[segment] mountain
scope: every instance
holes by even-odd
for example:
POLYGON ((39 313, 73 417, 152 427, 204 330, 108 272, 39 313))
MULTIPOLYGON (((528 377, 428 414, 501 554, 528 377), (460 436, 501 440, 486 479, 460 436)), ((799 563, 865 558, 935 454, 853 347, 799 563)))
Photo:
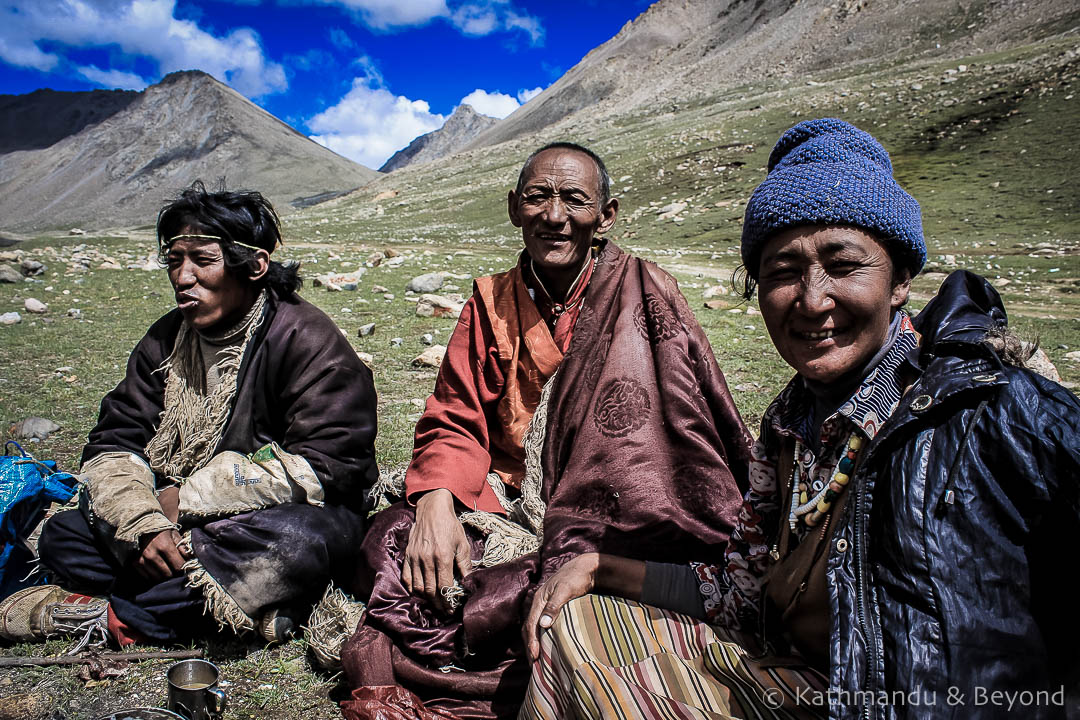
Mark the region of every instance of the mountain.
MULTIPOLYGON (((202 71, 175 72, 135 96, 121 95, 127 106, 101 111, 102 120, 80 127, 75 123, 68 126, 73 132, 45 148, 17 150, 0 155, 0 218, 4 228, 22 232, 80 226, 86 229, 151 224, 163 203, 194 180, 201 179, 213 186, 223 177, 229 187, 261 190, 282 211, 318 196, 332 196, 363 186, 378 173, 344 158, 309 139, 202 71)), ((58 114, 64 113, 64 95, 72 107, 84 104, 88 93, 53 93, 49 100, 58 114)), ((22 130, 9 134, 32 148, 33 132, 22 130)), ((33 92, 22 100, 24 109, 42 106, 33 92)), ((6 99, 5 123, 10 121, 16 101, 6 99)), ((28 124, 42 113, 28 112, 22 116, 28 124)))
POLYGON ((1074 0, 995 0, 973 3, 968 0, 660 0, 623 28, 615 37, 591 51, 549 88, 471 142, 469 148, 484 147, 536 132, 584 111, 591 116, 615 116, 638 110, 650 112, 662 106, 703 99, 730 88, 844 71, 847 75, 855 66, 987 52, 1024 44, 1078 27, 1080 7, 1074 0))
POLYGON ((119 90, 97 90, 85 92, 60 92, 49 89, 40 89, 25 95, 0 95, 0 154, 21 150, 28 150, 45 148, 70 135, 76 134, 88 125, 96 124, 126 108, 139 97, 139 92, 119 90))
POLYGON ((498 122, 498 119, 477 113, 469 104, 461 104, 439 129, 417 137, 405 148, 396 153, 380 168, 380 172, 390 172, 408 165, 428 162, 448 155, 464 147, 475 137, 498 122))

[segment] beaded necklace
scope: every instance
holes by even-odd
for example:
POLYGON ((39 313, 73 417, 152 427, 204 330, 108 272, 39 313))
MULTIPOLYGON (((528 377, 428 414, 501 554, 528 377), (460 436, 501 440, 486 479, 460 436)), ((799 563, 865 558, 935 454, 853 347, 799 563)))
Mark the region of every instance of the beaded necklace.
POLYGON ((835 466, 829 482, 825 483, 819 480, 812 483, 800 482, 800 462, 804 449, 801 442, 796 439, 791 507, 789 517, 789 526, 793 532, 799 520, 807 527, 816 527, 831 509, 834 501, 843 493, 849 483, 857 461, 859 452, 863 446, 863 438, 854 430, 848 438, 844 455, 835 466), (809 497, 812 490, 815 494, 809 497))

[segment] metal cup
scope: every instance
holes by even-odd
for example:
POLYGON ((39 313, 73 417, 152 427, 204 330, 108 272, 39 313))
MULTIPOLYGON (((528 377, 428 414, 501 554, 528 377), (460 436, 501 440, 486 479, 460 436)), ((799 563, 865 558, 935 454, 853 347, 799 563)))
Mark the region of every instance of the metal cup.
POLYGON ((177 662, 167 670, 168 690, 168 709, 190 720, 221 720, 226 706, 226 693, 218 688, 220 672, 216 665, 205 660, 197 659, 190 659, 177 662))

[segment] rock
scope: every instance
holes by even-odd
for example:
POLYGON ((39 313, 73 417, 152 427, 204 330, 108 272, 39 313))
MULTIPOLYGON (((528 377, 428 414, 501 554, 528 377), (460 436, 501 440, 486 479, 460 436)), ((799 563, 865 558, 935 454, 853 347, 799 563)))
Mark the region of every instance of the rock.
POLYGON ((46 312, 48 308, 46 304, 34 298, 27 298, 24 302, 24 307, 27 312, 38 314, 42 314, 46 312))
POLYGON ((120 270, 123 269, 121 265, 113 261, 106 261, 101 263, 98 267, 98 269, 120 270))
POLYGON ((21 262, 21 271, 23 275, 30 277, 41 275, 47 270, 47 267, 40 262, 35 260, 28 259, 21 262))
POLYGON ((380 293, 384 293, 388 292, 388 288, 380 285, 374 285, 372 288, 372 292, 377 294, 380 293))
POLYGON ((411 279, 407 285, 407 289, 420 294, 429 293, 434 293, 440 289, 444 283, 444 276, 439 271, 418 276, 411 279))
POLYGON ((357 352, 358 357, 367 365, 370 367, 373 367, 374 357, 372 354, 364 352, 357 352))
POLYGON ((1011 284, 1011 280, 1007 278, 997 278, 992 281, 992 285, 996 288, 1001 289, 1006 287, 1011 284))
POLYGON ((18 312, 8 312, 6 313, 0 314, 0 325, 12 325, 21 323, 22 319, 18 312))
POLYGON ((944 255, 944 264, 951 266, 956 266, 956 259, 955 255, 944 255))
POLYGON ((746 315, 761 315, 760 311, 756 308, 752 306, 748 306, 746 309, 746 315))
POLYGON ((356 282, 351 281, 347 282, 343 282, 340 286, 340 289, 346 291, 356 291, 358 286, 356 282))
POLYGON ((376 251, 369 255, 365 261, 373 266, 377 266, 381 263, 385 256, 382 251, 376 251))
POLYGON ((9 430, 10 435, 16 438, 45 440, 50 434, 60 429, 61 426, 50 420, 39 417, 28 417, 12 425, 9 430))
MULTIPOLYGON (((1080 351, 1072 351, 1065 354, 1065 359, 1074 362, 1080 362, 1080 351)), ((4 316, 0 316, 1 319, 4 316)))
POLYGON ((391 347, 396 347, 401 346, 403 342, 403 338, 399 337, 395 337, 390 340, 391 347))
POLYGON ((69 230, 69 235, 74 236, 83 235, 87 234, 85 230, 76 227, 69 230))
POLYGON ((727 288, 722 285, 714 285, 705 289, 703 293, 703 298, 706 299, 727 295, 727 288))
POLYGON ((391 259, 399 257, 400 253, 392 248, 386 248, 383 252, 386 258, 390 258, 391 259))
POLYGON ((387 292, 383 294, 383 298, 388 301, 393 300, 395 299, 395 295, 392 293, 387 292))
POLYGON ((380 201, 394 198, 398 196, 399 192, 400 191, 392 189, 390 190, 386 190, 378 193, 373 199, 374 202, 378 202, 380 201))
POLYGON ((0 283, 17 283, 22 281, 22 274, 9 265, 5 264, 0 265, 0 283))
POLYGON ((67 317, 75 319, 82 319, 82 311, 77 308, 69 308, 67 311, 67 317))
POLYGON ((433 335, 429 333, 426 333, 421 336, 421 342, 425 345, 429 346, 433 345, 434 341, 433 335))
POLYGON ((718 299, 712 299, 714 300, 709 300, 704 303, 704 308, 712 310, 720 310, 729 308, 732 304, 726 300, 718 299))
POLYGON ((405 261, 404 257, 400 255, 398 255, 389 258, 385 263, 388 267, 397 267, 403 265, 405 261))
POLYGON ((445 296, 430 294, 423 294, 417 302, 415 314, 422 317, 451 317, 458 318, 465 304, 463 299, 459 300, 457 296, 445 296))
MULTIPOLYGON (((1046 354, 1042 348, 1037 348, 1032 356, 1026 360, 1024 364, 1026 368, 1046 378, 1055 382, 1060 383, 1062 379, 1056 367, 1046 354)), ((1024 343, 1026 349, 1030 348, 1030 343, 1024 343)))
POLYGON ((43 720, 50 715, 53 708, 54 702, 52 698, 43 694, 27 693, 11 693, 0 697, 0 720, 43 720))
POLYGON ((446 352, 446 347, 442 345, 433 345, 427 349, 412 361, 413 365, 419 367, 439 367, 446 352))
POLYGON ((373 335, 375 331, 376 325, 375 323, 370 323, 360 327, 358 330, 358 336, 363 337, 369 336, 373 335))

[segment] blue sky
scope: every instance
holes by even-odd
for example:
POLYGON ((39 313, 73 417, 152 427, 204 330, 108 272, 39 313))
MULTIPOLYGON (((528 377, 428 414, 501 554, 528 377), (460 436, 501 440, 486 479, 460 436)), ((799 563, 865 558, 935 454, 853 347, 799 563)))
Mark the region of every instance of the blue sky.
POLYGON ((436 129, 463 100, 484 113, 501 118, 556 80, 594 47, 606 41, 651 4, 647 0, 271 0, 0 0, 0 94, 22 94, 44 87, 62 90, 109 88, 142 89, 173 70, 200 69, 214 75, 278 117, 342 154, 375 169, 417 135, 436 129))

